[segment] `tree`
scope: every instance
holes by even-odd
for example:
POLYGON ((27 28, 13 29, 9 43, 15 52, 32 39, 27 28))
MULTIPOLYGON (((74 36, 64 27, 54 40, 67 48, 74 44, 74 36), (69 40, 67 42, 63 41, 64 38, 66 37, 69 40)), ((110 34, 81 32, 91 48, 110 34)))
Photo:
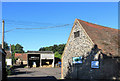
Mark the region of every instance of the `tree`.
MULTIPOLYGON (((15 53, 24 53, 23 47, 19 44, 13 45, 15 44, 11 45, 12 57, 13 63, 15 63, 15 53)), ((4 48, 5 50, 9 50, 9 48, 8 43, 4 42, 4 48)), ((2 48, 2 45, 0 43, 0 48, 2 48)))
POLYGON ((15 62, 15 45, 13 45, 15 44, 11 45, 12 57, 12 61, 14 65, 15 62))
POLYGON ((9 50, 9 48, 8 43, 4 42, 4 48, 5 50, 9 50))
POLYGON ((15 50, 15 45, 13 45, 15 44, 11 45, 11 51, 14 52, 15 50))
POLYGON ((15 53, 24 53, 23 47, 19 44, 13 45, 15 44, 11 45, 12 56, 12 60, 14 64, 16 59, 15 57, 15 53))
POLYGON ((39 51, 45 51, 45 50, 44 46, 43 48, 40 48, 39 51))
MULTIPOLYGON (((9 50, 9 48, 8 43, 4 42, 4 48, 5 50, 9 50)), ((2 44, 0 44, 0 48, 2 48, 2 44)))
POLYGON ((64 50, 64 48, 66 44, 62 44, 58 45, 55 45, 47 47, 43 47, 38 50, 41 51, 53 51, 53 53, 57 52, 62 55, 62 54, 64 50))
POLYGON ((55 57, 61 59, 61 54, 60 54, 57 52, 55 52, 55 57))
POLYGON ((55 45, 47 47, 43 47, 38 50, 41 51, 53 51, 54 54, 55 52, 55 59, 56 63, 59 61, 61 61, 61 57, 64 50, 66 44, 58 44, 60 45, 55 45))
POLYGON ((15 49, 15 53, 24 53, 23 47, 19 44, 16 44, 15 49))

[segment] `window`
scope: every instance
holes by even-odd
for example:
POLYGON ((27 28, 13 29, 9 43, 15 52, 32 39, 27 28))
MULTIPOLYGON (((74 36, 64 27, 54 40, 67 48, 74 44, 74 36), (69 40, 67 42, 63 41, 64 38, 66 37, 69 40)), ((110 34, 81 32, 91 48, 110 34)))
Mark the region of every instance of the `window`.
POLYGON ((74 33, 74 38, 79 37, 79 31, 75 32, 74 33))

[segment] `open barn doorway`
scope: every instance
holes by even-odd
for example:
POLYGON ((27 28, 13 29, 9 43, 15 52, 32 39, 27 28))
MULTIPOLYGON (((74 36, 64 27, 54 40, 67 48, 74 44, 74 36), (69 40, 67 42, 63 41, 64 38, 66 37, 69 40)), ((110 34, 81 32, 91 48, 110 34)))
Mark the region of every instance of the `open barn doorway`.
POLYGON ((55 54, 51 51, 28 51, 27 56, 27 66, 31 68, 32 67, 54 67, 55 60, 54 55, 55 54))
POLYGON ((28 54, 28 66, 33 67, 39 67, 40 65, 40 54, 28 54))
POLYGON ((44 67, 55 67, 51 65, 53 65, 53 60, 51 59, 45 59, 41 60, 41 66, 44 67))

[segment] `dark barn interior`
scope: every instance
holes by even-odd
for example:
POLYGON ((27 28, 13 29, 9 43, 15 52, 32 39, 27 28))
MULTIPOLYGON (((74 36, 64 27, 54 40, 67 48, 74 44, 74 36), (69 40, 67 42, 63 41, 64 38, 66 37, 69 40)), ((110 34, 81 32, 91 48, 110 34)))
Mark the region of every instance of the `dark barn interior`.
POLYGON ((42 59, 41 62, 41 66, 47 66, 52 65, 53 60, 51 59, 42 59))
POLYGON ((33 63, 36 63, 36 67, 39 67, 40 65, 40 54, 28 54, 28 66, 33 67, 33 63))

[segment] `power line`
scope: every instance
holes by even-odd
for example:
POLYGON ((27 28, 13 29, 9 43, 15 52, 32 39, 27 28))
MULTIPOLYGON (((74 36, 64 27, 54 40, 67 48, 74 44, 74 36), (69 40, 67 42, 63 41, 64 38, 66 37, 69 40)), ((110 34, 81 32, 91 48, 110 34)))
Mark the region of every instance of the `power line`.
POLYGON ((53 23, 43 22, 38 22, 30 21, 26 21, 16 20, 18 21, 14 20, 5 19, 5 22, 6 20, 8 24, 12 24, 12 23, 16 24, 17 23, 19 25, 32 24, 37 24, 42 25, 40 24, 45 25, 53 25, 53 23))
MULTIPOLYGON (((56 28, 63 27, 73 25, 71 24, 63 24, 65 25, 61 25, 55 26, 45 27, 33 28, 16 28, 9 30, 5 31, 5 33, 10 32, 14 30, 22 30, 20 29, 28 30, 32 30, 39 29, 43 29, 56 28)), ((1 33, 1 32, 0 31, 0 33, 1 33)))
POLYGON ((52 28, 63 27, 71 25, 72 24, 64 24, 66 25, 62 25, 56 26, 46 27, 34 28, 15 28, 18 29, 30 29, 28 30, 37 29, 45 29, 52 28))
MULTIPOLYGON (((13 29, 5 31, 5 33, 15 30, 16 29, 13 29)), ((0 31, 0 33, 1 33, 1 32, 0 31)))

